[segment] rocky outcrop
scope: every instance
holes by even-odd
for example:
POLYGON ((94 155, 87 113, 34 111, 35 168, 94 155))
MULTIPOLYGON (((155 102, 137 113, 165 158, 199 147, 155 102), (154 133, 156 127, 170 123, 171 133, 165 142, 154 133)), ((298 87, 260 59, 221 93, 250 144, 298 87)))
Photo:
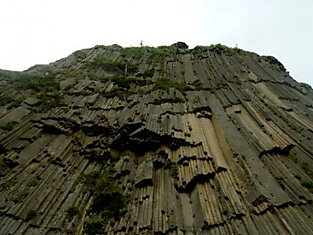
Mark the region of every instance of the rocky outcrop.
POLYGON ((280 62, 273 57, 262 57, 250 52, 218 45, 207 47, 199 47, 189 50, 187 45, 180 42, 168 47, 123 48, 117 45, 97 47, 76 52, 68 57, 46 66, 36 66, 23 73, 1 71, 0 86, 1 97, 0 124, 0 234, 243 234, 312 234, 313 198, 312 144, 313 134, 313 93, 311 89, 298 83, 289 76, 280 62))

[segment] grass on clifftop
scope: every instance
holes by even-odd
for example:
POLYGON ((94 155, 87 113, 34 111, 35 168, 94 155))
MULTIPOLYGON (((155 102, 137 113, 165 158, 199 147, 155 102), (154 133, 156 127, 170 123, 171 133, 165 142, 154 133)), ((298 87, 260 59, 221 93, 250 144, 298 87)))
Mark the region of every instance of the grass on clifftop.
MULTIPOLYGON (((40 106, 44 110, 59 106, 61 105, 62 97, 61 93, 59 91, 59 84, 55 77, 52 73, 41 74, 37 73, 23 72, 15 72, 11 74, 11 78, 14 84, 16 85, 17 89, 24 93, 25 90, 25 96, 21 97, 24 99, 14 99, 10 106, 15 107, 19 106, 28 94, 36 96, 39 100, 37 106, 40 106)), ((11 100, 6 100, 9 101, 11 100)))
POLYGON ((108 72, 115 73, 125 74, 125 72, 128 74, 133 74, 137 72, 137 66, 130 63, 128 63, 125 61, 119 61, 115 60, 115 61, 109 59, 103 56, 99 55, 94 58, 94 59, 90 61, 86 61, 85 64, 84 63, 86 69, 92 69, 94 70, 101 69, 108 72))
POLYGON ((220 55, 224 54, 227 55, 235 55, 244 52, 242 49, 236 48, 231 48, 221 44, 214 44, 216 45, 204 46, 197 46, 193 49, 191 51, 192 54, 197 57, 200 57, 207 54, 207 52, 211 52, 220 55))

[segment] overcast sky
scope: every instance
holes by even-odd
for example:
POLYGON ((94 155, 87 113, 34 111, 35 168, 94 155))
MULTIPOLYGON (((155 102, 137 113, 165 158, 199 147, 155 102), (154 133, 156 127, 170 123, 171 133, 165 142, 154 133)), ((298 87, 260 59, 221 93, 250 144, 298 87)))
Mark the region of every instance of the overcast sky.
POLYGON ((234 48, 237 43, 239 48, 255 52, 262 55, 273 55, 282 62, 293 77, 297 80, 313 85, 313 11, 313 0, 168 0, 48 0, 0 0, 0 68, 14 70, 24 70, 33 65, 53 62, 70 54, 76 50, 101 45, 118 44, 122 46, 139 46, 141 39, 145 45, 153 46, 168 45, 178 41, 185 41, 191 48, 197 45, 207 45, 221 43, 234 48))

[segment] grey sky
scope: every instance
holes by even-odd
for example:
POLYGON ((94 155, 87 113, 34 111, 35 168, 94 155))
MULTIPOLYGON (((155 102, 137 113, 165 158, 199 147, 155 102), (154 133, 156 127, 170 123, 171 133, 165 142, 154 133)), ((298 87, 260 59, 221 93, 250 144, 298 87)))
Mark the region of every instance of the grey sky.
POLYGON ((139 46, 141 39, 145 45, 155 46, 162 45, 169 45, 177 41, 184 41, 191 47, 198 45, 207 45, 221 43, 233 48, 237 43, 239 48, 251 51, 264 55, 273 55, 282 62, 290 73, 296 80, 305 82, 313 85, 313 61, 310 57, 313 53, 313 0, 307 0, 174 0, 88 0, 1 0, 0 5, 0 69, 23 70, 33 65, 52 62, 68 55, 76 50, 99 45, 109 45, 115 43, 125 46, 139 46))

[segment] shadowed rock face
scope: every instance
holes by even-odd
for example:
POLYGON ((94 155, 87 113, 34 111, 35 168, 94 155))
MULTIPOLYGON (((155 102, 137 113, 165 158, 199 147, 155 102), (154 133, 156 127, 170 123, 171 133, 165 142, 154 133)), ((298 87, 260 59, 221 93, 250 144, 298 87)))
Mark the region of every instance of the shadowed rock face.
POLYGON ((0 70, 0 234, 241 234, 313 234, 313 193, 313 91, 308 85, 298 83, 290 77, 281 63, 273 57, 259 56, 253 53, 218 45, 206 47, 202 46, 189 50, 187 45, 181 42, 171 46, 128 48, 123 48, 117 45, 96 47, 75 52, 70 56, 45 66, 35 66, 22 73, 0 70))

